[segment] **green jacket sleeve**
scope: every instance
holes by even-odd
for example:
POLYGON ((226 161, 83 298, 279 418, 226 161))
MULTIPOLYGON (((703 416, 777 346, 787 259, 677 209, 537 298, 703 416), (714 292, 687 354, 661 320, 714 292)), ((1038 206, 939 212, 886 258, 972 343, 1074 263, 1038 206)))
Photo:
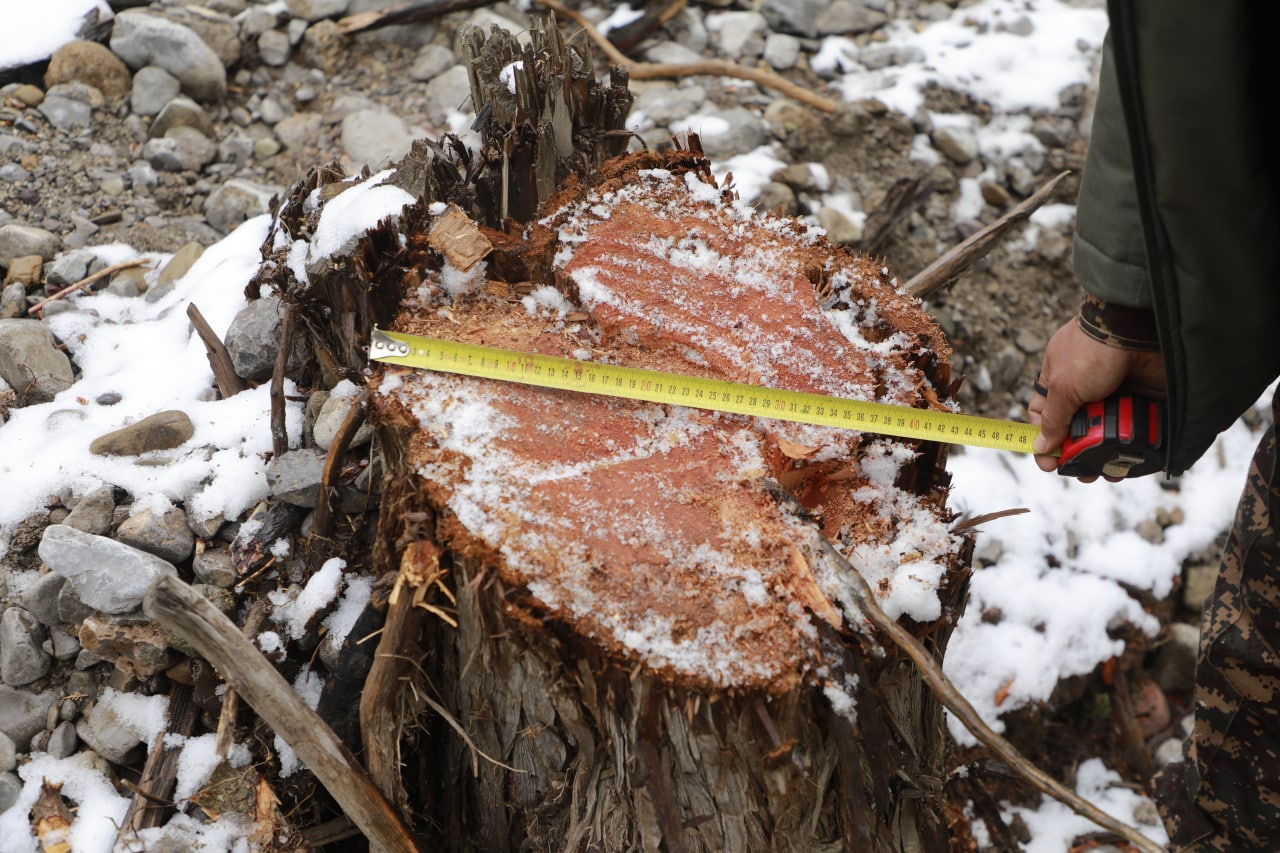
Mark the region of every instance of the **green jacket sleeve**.
POLYGON ((1145 243, 1139 210, 1130 147, 1109 38, 1104 44, 1099 90, 1078 204, 1073 256, 1074 274, 1085 292, 1103 302, 1145 309, 1152 305, 1146 265, 1145 243))

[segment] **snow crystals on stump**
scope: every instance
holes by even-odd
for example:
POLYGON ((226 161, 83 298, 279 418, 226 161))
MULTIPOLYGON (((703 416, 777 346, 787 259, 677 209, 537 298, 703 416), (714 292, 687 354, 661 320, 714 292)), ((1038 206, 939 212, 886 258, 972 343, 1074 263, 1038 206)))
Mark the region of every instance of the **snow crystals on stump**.
MULTIPOLYGON (((573 628, 628 665, 640 664, 679 685, 779 692, 825 680, 819 622, 839 627, 861 620, 842 579, 821 557, 820 534, 857 559, 888 612, 930 622, 941 614, 937 590, 962 543, 949 532, 943 492, 911 489, 912 444, 854 432, 388 367, 377 390, 383 417, 417 426, 408 455, 432 504, 442 511, 441 532, 455 551, 487 560, 516 591, 519 606, 573 628)), ((498 240, 490 270, 526 269, 532 281, 491 284, 479 294, 451 298, 438 274, 424 271, 423 284, 407 297, 395 329, 466 342, 932 409, 949 409, 948 349, 938 329, 877 263, 828 244, 816 228, 752 211, 715 183, 700 156, 633 154, 605 164, 589 189, 571 184, 518 240, 498 240)))

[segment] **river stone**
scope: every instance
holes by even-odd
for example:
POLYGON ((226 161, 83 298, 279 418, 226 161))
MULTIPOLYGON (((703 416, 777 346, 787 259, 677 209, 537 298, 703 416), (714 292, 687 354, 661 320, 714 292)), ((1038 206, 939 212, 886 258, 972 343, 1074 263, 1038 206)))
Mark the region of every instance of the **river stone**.
POLYGON ((267 212, 272 198, 280 192, 277 187, 260 184, 243 178, 234 178, 218 186, 208 197, 204 205, 205 216, 210 225, 225 233, 232 231, 246 220, 267 212))
POLYGON ((15 687, 30 684, 46 674, 52 665, 52 657, 42 649, 42 644, 47 632, 37 619, 21 607, 8 607, 0 618, 0 680, 15 687))
POLYGON ((454 65, 455 59, 453 52, 446 46, 438 44, 426 44, 418 53, 408 73, 410 78, 422 82, 431 80, 454 65))
POLYGON ((291 17, 308 21, 315 21, 325 18, 341 16, 348 8, 349 0, 285 0, 285 5, 291 17))
POLYGON ((272 29, 264 32, 259 36, 257 46, 259 57, 264 64, 274 67, 279 67, 287 64, 291 51, 291 46, 288 36, 279 30, 272 29))
POLYGON ((82 603, 108 614, 126 613, 137 609, 151 583, 162 575, 178 575, 175 567, 166 560, 104 536, 88 534, 60 524, 47 527, 38 548, 40 559, 52 569, 67 578, 82 603))
POLYGON ((129 94, 131 89, 130 71, 124 62, 105 46, 92 41, 76 40, 63 45, 54 52, 44 77, 46 88, 75 81, 85 83, 98 89, 106 98, 114 100, 122 98, 129 94))
POLYGON ((220 549, 216 550, 210 549, 197 554, 193 559, 192 567, 195 578, 204 584, 229 590, 237 580, 237 575, 232 557, 229 551, 220 549))
MULTIPOLYGON (((357 170, 366 165, 376 169, 390 162, 397 161, 407 154, 412 144, 412 135, 402 119, 385 109, 371 109, 354 112, 343 118, 341 126, 341 143, 347 156, 357 170)), ((450 102, 448 109, 456 109, 461 105, 450 102)))
POLYGON ((74 380, 70 361, 65 354, 56 348, 51 334, 39 320, 12 318, 0 320, 0 377, 16 392, 20 405, 26 405, 51 401, 56 394, 70 387, 74 380))
POLYGON ((111 50, 134 69, 154 64, 170 72, 181 82, 183 90, 199 101, 216 101, 226 95, 226 70, 216 53, 190 28, 139 9, 127 9, 116 15, 110 43, 111 50))
POLYGON ((195 101, 184 96, 178 96, 167 102, 153 121, 148 133, 148 138, 163 138, 173 127, 189 127, 198 131, 207 138, 213 139, 216 135, 213 122, 207 112, 195 101))
POLYGON ((0 684, 0 731, 11 739, 18 753, 27 752, 32 736, 46 728, 49 709, 57 702, 53 692, 33 694, 23 690, 18 690, 6 684, 0 684))
POLYGON ((0 266, 8 267, 16 259, 26 256, 39 256, 44 260, 52 260, 59 248, 59 240, 57 235, 46 229, 14 223, 8 223, 0 227, 0 266))
POLYGON ((61 253, 50 263, 46 277, 47 282, 54 285, 65 286, 79 282, 87 275, 91 266, 97 258, 96 252, 86 249, 75 249, 70 251, 61 253))
POLYGON ((110 530, 115 506, 114 491, 110 486, 102 486, 90 492, 79 500, 62 523, 86 533, 98 535, 105 534, 110 530))
POLYGON ((13 258, 9 263, 8 270, 3 281, 5 286, 15 283, 26 284, 35 284, 41 280, 44 258, 37 254, 13 258))
POLYGON ((195 538, 187 523, 185 514, 181 509, 175 507, 159 514, 147 508, 120 523, 115 536, 121 542, 160 557, 176 565, 185 561, 193 554, 195 538))
POLYGON ((224 342, 237 374, 244 378, 257 381, 269 378, 272 374, 282 332, 283 305, 277 296, 265 296, 252 301, 233 318, 225 336, 224 342))
POLYGON ((78 745, 78 737, 74 724, 70 722, 61 722, 50 735, 49 742, 46 748, 50 756, 56 759, 67 758, 74 754, 78 745))
POLYGON ((268 492, 270 496, 291 505, 308 508, 315 508, 318 488, 322 479, 324 464, 324 455, 310 447, 287 452, 271 460, 267 469, 268 492))
POLYGON ((64 132, 68 132, 90 127, 92 123, 92 108, 88 103, 61 95, 48 95, 38 109, 53 127, 64 132))
POLYGON ((96 455, 133 456, 151 451, 174 449, 189 440, 194 434, 194 426, 186 414, 178 410, 168 410, 151 416, 97 438, 90 444, 90 452, 96 455))
POLYGON ((143 157, 155 168, 162 171, 177 172, 198 172, 215 159, 217 152, 217 145, 201 132, 193 128, 180 125, 169 129, 164 137, 149 139, 143 149, 143 157))
POLYGON ((284 118, 274 126, 273 131, 283 146, 287 149, 300 149, 314 144, 319 137, 320 132, 323 122, 322 116, 317 113, 309 112, 300 112, 284 118))
POLYGON ((950 160, 960 165, 966 164, 974 160, 979 154, 979 150, 977 137, 971 129, 960 127, 944 127, 934 131, 932 138, 934 146, 950 160))
POLYGON ((157 286, 174 283, 183 278, 204 252, 204 246, 198 242, 192 241, 183 245, 169 260, 161 269, 157 276, 156 282, 157 286))
POLYGON ((131 96, 131 108, 136 115, 151 116, 159 114, 166 104, 179 96, 181 89, 181 82, 166 70, 158 66, 149 65, 142 68, 134 75, 131 96))
POLYGON ((123 765, 129 764, 141 756, 142 742, 135 732, 136 728, 130 721, 121 719, 116 705, 97 703, 76 725, 76 734, 93 750, 112 763, 123 765))
POLYGON ((871 4, 849 0, 834 0, 817 13, 814 24, 819 35, 850 35, 867 32, 884 26, 888 21, 887 14, 867 7, 871 4))
POLYGON ((1193 687, 1200 635, 1199 629, 1194 625, 1178 622, 1174 622, 1168 626, 1164 643, 1157 648, 1154 658, 1152 675, 1157 685, 1167 693, 1190 691, 1193 687))
MULTIPOLYGON (((355 400, 355 396, 330 396, 321 407, 313 427, 313 434, 316 445, 325 451, 329 450, 355 400)), ((372 438, 372 426, 366 419, 356 432, 350 443, 350 448, 358 447, 370 442, 372 438)))
POLYGON ((53 571, 40 576, 26 587, 20 597, 21 606, 46 627, 52 627, 61 623, 59 608, 59 596, 67 579, 53 571))
MULTIPOLYGON (((20 318, 26 311, 27 306, 26 295, 26 286, 22 283, 16 281, 10 284, 6 284, 0 292, 0 319, 20 318)), ((1 392, 6 389, 7 385, 0 389, 1 392)))
POLYGON ((5 732, 0 732, 0 772, 5 772, 12 771, 16 766, 16 753, 17 751, 12 739, 5 732))

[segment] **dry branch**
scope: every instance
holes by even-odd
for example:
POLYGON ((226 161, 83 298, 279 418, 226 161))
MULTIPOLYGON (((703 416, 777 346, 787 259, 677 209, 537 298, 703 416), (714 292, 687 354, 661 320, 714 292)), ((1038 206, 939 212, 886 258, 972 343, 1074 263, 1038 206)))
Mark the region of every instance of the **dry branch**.
POLYGON ((493 0, 412 0, 395 6, 359 13, 345 17, 336 22, 339 29, 344 35, 352 35, 387 26, 420 23, 457 11, 462 11, 492 5, 493 0))
POLYGON ((1003 238, 1010 229, 1028 218, 1045 203, 1070 172, 1064 171, 1052 179, 1033 194, 997 220, 950 249, 907 282, 905 286, 907 291, 923 299, 954 280, 974 263, 990 252, 1003 238))
POLYGON ((296 324, 296 308, 288 303, 284 310, 282 332, 276 357, 270 389, 270 426, 272 438, 273 456, 277 460, 289 450, 286 423, 286 408, 284 394, 284 381, 287 364, 292 347, 296 324))
MULTIPOLYGON (((192 734, 199 716, 199 709, 193 701, 191 687, 176 683, 170 691, 166 727, 153 742, 136 789, 117 836, 117 845, 132 832, 162 825, 173 810, 173 805, 170 801, 176 784, 180 749, 165 746, 165 738, 172 733, 186 737, 192 734)), ((128 843, 122 847, 128 850, 128 843)))
POLYGON ((868 619, 911 658, 935 696, 985 745, 1039 791, 1057 800, 1078 814, 1115 833, 1146 853, 1162 853, 1165 849, 1137 831, 1103 812, 1023 757, 1011 743, 986 725, 979 714, 949 680, 926 648, 913 636, 881 609, 859 570, 827 540, 822 542, 825 553, 839 565, 843 576, 848 578, 860 605, 868 619))
POLYGON ((194 303, 189 303, 187 310, 188 316, 195 330, 205 345, 208 359, 221 395, 224 400, 250 387, 236 372, 231 357, 224 344, 210 326, 194 303))
POLYGON ((28 310, 28 314, 33 314, 42 310, 49 303, 63 298, 108 276, 120 271, 144 265, 154 260, 153 258, 145 257, 131 260, 108 266, 57 292, 32 306, 28 310))
POLYGON ((284 739, 366 836, 374 849, 415 853, 420 850, 397 812, 385 799, 352 754, 279 673, 264 658, 238 627, 207 600, 177 578, 166 576, 153 583, 142 606, 147 615, 188 642, 230 682, 264 722, 284 739))
POLYGON ((355 398, 338 430, 327 454, 317 495, 315 518, 313 528, 316 535, 323 537, 328 536, 332 526, 332 511, 331 502, 337 491, 340 470, 351 441, 364 421, 370 395, 369 389, 364 389, 355 398))

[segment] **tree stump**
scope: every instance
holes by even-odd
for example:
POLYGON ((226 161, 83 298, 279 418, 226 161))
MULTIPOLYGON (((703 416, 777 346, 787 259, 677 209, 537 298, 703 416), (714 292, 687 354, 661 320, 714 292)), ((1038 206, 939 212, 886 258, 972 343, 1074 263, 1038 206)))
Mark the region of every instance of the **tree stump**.
POLYGON ((586 52, 565 44, 549 16, 522 47, 502 31, 464 33, 484 148, 473 153, 455 139, 421 143, 389 174, 346 181, 335 167, 316 170, 281 205, 257 289, 271 284, 295 306, 320 369, 368 387, 385 481, 374 562, 378 572, 398 577, 361 710, 366 765, 432 849, 511 851, 936 851, 948 848, 947 740, 940 707, 904 654, 876 638, 821 544, 824 537, 859 564, 884 606, 941 656, 964 601, 971 542, 950 530, 943 447, 837 430, 365 364, 373 325, 466 342, 933 409, 946 409, 953 393, 947 347, 939 330, 878 262, 829 244, 816 228, 752 210, 713 177, 694 137, 667 153, 625 153, 626 77, 616 68, 608 85, 595 82, 586 52), (396 214, 329 253, 315 253, 336 198, 360 204, 382 189, 413 196, 396 214))

